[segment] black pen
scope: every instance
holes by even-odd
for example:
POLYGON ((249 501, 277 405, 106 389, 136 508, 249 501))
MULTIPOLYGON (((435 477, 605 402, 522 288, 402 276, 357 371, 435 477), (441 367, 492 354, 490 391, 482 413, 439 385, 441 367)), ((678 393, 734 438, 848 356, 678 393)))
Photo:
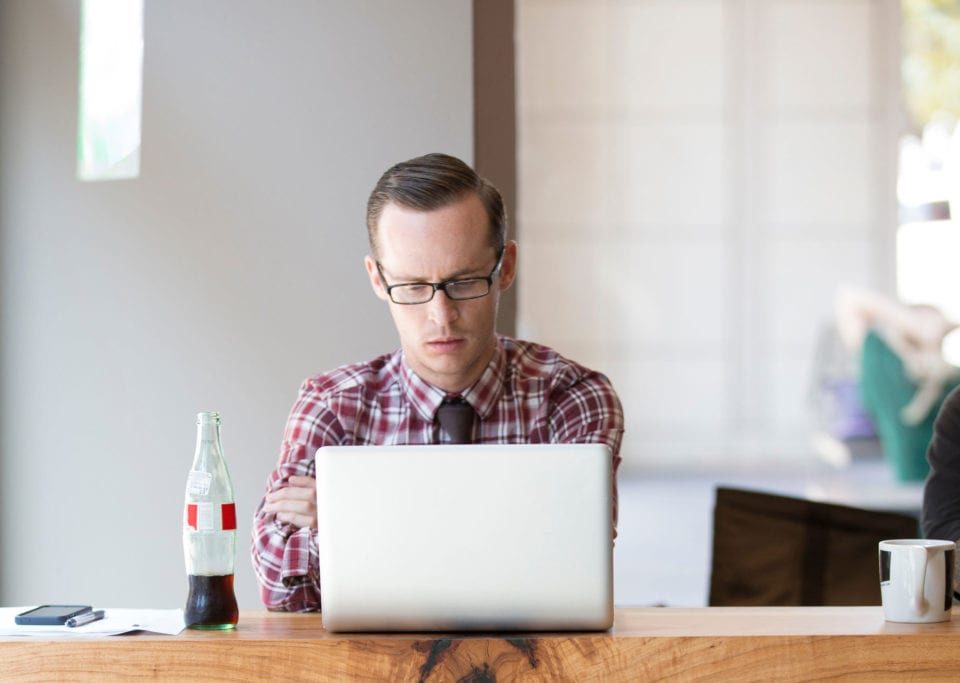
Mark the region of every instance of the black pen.
POLYGON ((95 611, 87 612, 71 618, 66 621, 66 626, 71 627, 78 627, 104 618, 105 614, 105 610, 99 610, 95 611))

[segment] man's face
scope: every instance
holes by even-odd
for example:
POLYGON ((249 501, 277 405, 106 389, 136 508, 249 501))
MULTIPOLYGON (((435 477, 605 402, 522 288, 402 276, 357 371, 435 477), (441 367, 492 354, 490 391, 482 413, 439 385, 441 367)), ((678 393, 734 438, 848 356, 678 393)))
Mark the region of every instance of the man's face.
MULTIPOLYGON (((430 302, 406 306, 390 301, 373 257, 367 256, 365 263, 371 284, 378 297, 388 301, 407 362, 422 379, 450 393, 461 392, 477 380, 492 357, 495 349, 495 324, 500 293, 512 284, 516 265, 516 244, 511 241, 505 247, 500 271, 493 281, 488 295, 480 298, 454 301, 438 290, 430 302)), ((495 266, 497 254, 491 245, 488 216, 478 195, 471 193, 464 198, 437 210, 426 212, 405 208, 392 203, 386 205, 381 213, 376 234, 380 262, 387 285, 486 277, 495 266)))

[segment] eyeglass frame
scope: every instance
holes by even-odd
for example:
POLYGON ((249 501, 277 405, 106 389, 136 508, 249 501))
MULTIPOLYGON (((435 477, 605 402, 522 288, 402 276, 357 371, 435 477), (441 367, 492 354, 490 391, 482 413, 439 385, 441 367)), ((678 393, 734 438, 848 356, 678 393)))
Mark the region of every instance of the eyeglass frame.
POLYGON ((480 276, 464 278, 454 278, 436 282, 419 281, 415 282, 405 282, 389 285, 386 280, 380 260, 375 261, 379 276, 390 301, 398 305, 420 305, 428 303, 433 300, 438 290, 442 291, 450 301, 465 301, 477 299, 488 296, 492 288, 495 277, 502 266, 505 249, 501 248, 498 253, 497 260, 493 268, 487 276, 480 276), (487 291, 481 295, 466 297, 451 297, 446 288, 452 284, 465 282, 483 279, 487 284, 487 291), (391 291, 397 288, 411 286, 431 286, 432 290, 429 298, 418 302, 402 302, 395 300, 391 291))

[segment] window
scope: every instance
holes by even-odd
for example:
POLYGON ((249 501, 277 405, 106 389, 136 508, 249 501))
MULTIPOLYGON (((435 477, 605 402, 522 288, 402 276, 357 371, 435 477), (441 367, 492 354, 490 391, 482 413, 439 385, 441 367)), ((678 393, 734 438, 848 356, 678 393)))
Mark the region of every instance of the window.
MULTIPOLYGON (((955 0, 902 0, 903 34, 902 76, 905 104, 917 129, 922 129, 922 136, 908 135, 901 140, 898 176, 898 195, 901 217, 897 235, 897 288, 899 297, 906 302, 930 304, 939 308, 950 318, 960 321, 960 277, 956 265, 956 255, 960 253, 960 127, 956 124, 960 111, 960 3, 955 0)), ((949 362, 960 365, 960 334, 955 333, 946 339, 943 352, 949 362)))
POLYGON ((143 44, 143 0, 84 0, 81 17, 79 114, 77 152, 77 174, 79 179, 87 181, 138 177, 140 165, 143 44))

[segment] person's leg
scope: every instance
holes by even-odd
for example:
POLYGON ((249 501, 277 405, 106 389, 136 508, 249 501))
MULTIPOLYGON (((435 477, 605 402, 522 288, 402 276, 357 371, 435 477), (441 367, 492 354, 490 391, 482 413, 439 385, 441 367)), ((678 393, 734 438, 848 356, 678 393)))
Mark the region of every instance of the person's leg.
POLYGON ((861 393, 864 405, 873 418, 886 458, 893 468, 896 478, 901 481, 912 481, 925 479, 929 469, 926 459, 926 450, 932 434, 936 410, 932 410, 918 425, 905 425, 901 417, 901 409, 910 402, 917 388, 904 371, 903 362, 882 338, 874 331, 870 331, 865 338, 861 354, 861 393))

